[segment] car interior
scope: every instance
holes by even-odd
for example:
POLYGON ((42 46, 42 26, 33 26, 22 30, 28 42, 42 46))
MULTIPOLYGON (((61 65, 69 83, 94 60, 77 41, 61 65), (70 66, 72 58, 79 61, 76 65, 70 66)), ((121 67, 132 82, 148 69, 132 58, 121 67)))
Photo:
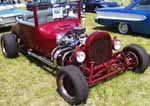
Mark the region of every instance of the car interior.
MULTIPOLYGON (((38 18, 38 23, 40 24, 44 24, 53 20, 52 15, 52 11, 50 10, 41 10, 37 12, 38 18)), ((33 12, 28 11, 28 12, 25 13, 23 17, 19 18, 17 18, 18 23, 24 24, 30 26, 34 27, 35 26, 34 23, 34 16, 33 12)))

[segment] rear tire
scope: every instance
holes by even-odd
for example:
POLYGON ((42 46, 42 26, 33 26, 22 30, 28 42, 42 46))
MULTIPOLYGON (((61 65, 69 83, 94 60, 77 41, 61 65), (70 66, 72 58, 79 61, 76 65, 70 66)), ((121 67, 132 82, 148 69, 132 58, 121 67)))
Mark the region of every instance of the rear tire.
POLYGON ((147 68, 149 64, 149 58, 148 54, 144 48, 136 44, 131 44, 127 46, 123 49, 123 51, 125 54, 130 53, 131 55, 131 53, 135 54, 135 58, 136 56, 138 63, 137 61, 138 64, 134 67, 128 69, 131 69, 135 72, 139 73, 143 73, 147 68))
POLYGON ((3 55, 8 58, 13 58, 18 56, 18 46, 16 40, 16 36, 13 34, 5 34, 1 36, 1 47, 3 55))
POLYGON ((85 102, 88 96, 88 85, 86 80, 81 71, 76 66, 70 65, 68 66, 66 66, 58 70, 56 74, 56 78, 58 90, 59 94, 70 104, 80 104, 81 102, 85 102))

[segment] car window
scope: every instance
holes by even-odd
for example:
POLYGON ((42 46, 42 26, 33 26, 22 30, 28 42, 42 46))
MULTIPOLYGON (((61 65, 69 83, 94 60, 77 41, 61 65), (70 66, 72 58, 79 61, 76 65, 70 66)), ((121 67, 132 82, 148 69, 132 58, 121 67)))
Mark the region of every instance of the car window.
POLYGON ((150 0, 142 0, 136 4, 132 9, 135 10, 141 10, 146 11, 150 11, 150 0))

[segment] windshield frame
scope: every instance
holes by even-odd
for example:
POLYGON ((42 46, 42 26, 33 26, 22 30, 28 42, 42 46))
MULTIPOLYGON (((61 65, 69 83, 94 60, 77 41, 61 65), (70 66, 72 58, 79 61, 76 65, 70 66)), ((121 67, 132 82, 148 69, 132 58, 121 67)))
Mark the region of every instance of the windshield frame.
MULTIPOLYGON (((51 11, 52 14, 52 15, 46 15, 48 16, 46 18, 50 16, 50 18, 52 16, 53 19, 51 20, 51 18, 48 19, 50 19, 50 20, 45 23, 45 21, 44 22, 40 22, 40 18, 39 11, 37 11, 37 5, 35 2, 33 5, 33 12, 34 18, 33 16, 34 20, 34 23, 37 28, 39 25, 47 24, 46 23, 53 22, 58 20, 62 20, 75 19, 79 20, 79 24, 81 20, 80 6, 82 5, 78 5, 81 3, 80 0, 77 1, 77 5, 76 9, 78 9, 74 12, 75 16, 76 17, 72 17, 72 15, 70 18, 69 13, 68 11, 66 16, 64 16, 64 13, 63 15, 64 17, 59 17, 61 18, 57 17, 55 18, 57 19, 53 18, 53 13, 52 10, 53 11, 51 7, 49 10, 46 11, 51 11)), ((66 5, 61 5, 63 6, 59 5, 56 5, 56 7, 59 6, 57 7, 61 6, 59 7, 65 6, 66 10, 67 9, 66 5)), ((68 6, 70 3, 69 1, 68 6)), ((69 8, 68 8, 69 10, 71 9, 69 8)), ((57 14, 57 11, 56 12, 57 14)))

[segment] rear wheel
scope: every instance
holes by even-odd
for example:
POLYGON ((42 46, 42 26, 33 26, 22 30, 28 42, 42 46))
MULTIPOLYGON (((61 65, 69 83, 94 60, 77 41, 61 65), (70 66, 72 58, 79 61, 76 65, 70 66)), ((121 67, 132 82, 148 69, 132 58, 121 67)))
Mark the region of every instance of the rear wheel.
POLYGON ((118 25, 118 29, 119 33, 124 34, 128 34, 131 30, 128 24, 124 22, 120 22, 118 25))
POLYGON ((131 44, 127 46, 123 49, 123 51, 125 54, 126 62, 128 65, 128 69, 130 69, 136 72, 141 73, 145 71, 149 64, 149 57, 145 49, 142 47, 138 45, 135 44, 131 44))
POLYGON ((3 55, 8 58, 12 58, 18 56, 18 46, 16 40, 16 38, 14 34, 5 34, 1 36, 1 47, 3 55))
POLYGON ((80 104, 81 102, 85 102, 87 98, 88 94, 88 86, 87 82, 85 78, 81 72, 76 66, 70 65, 69 66, 65 66, 65 67, 58 70, 56 75, 58 91, 63 98, 70 104, 80 104))

